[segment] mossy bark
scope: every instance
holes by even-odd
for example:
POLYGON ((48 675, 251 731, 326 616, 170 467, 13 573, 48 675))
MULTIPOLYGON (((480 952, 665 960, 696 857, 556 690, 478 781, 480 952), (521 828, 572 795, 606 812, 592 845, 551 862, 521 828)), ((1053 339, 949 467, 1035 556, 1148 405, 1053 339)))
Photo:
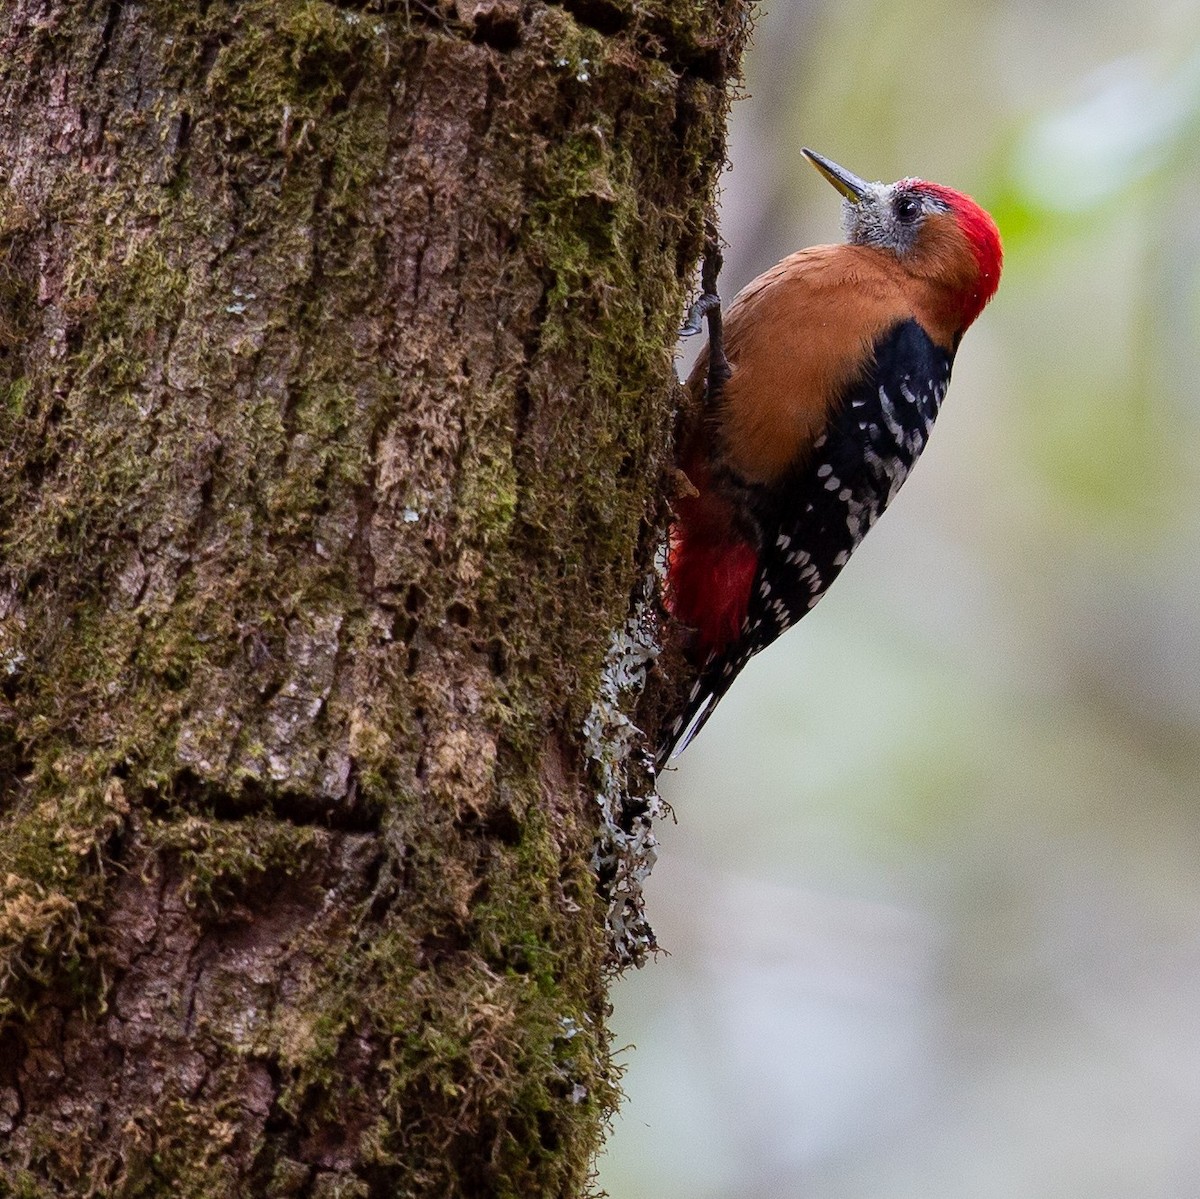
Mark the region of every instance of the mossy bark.
POLYGON ((26 1195, 579 1195, 616 1092, 604 1025, 607 943, 592 859, 597 811, 580 745, 606 647, 648 565, 673 402, 670 350, 722 152, 727 86, 744 38, 744 0, 469 0, 393 3, 12 0, 0 18, 0 1011, 0 1193, 26 1195))

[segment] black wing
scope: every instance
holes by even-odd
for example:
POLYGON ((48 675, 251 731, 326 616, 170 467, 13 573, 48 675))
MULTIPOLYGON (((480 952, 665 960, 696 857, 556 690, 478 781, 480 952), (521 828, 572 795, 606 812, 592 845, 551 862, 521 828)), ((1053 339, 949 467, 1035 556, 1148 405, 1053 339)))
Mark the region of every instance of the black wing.
POLYGON ((687 747, 746 663, 815 606, 906 479, 928 439, 948 385, 953 355, 935 344, 915 320, 905 320, 877 340, 870 368, 846 391, 834 408, 829 428, 814 444, 811 457, 777 484, 754 490, 752 511, 759 530, 760 559, 741 636, 722 653, 706 660, 687 702, 660 745, 658 763, 687 747))

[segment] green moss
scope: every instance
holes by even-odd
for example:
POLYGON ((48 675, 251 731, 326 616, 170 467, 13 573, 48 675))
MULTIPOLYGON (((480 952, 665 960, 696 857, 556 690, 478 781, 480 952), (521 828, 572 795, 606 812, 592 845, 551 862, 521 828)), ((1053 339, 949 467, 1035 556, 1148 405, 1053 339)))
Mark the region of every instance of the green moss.
POLYGON ((27 378, 22 377, 14 380, 3 388, 3 406, 5 420, 14 423, 20 420, 24 413, 26 397, 29 391, 30 383, 27 378))
POLYGON ((21 1170, 14 1181, 14 1199, 49 1199, 53 1195, 52 1191, 41 1185, 33 1175, 26 1171, 21 1170))
MULTIPOLYGON (((96 573, 115 545, 143 543, 153 529, 192 523, 199 489, 212 486, 216 503, 229 505, 249 475, 276 463, 277 479, 266 488, 273 534, 311 537, 313 515, 330 491, 362 483, 368 435, 348 436, 362 394, 351 395, 344 371, 345 334, 323 339, 326 360, 299 364, 290 382, 292 428, 284 429, 277 396, 229 414, 227 444, 244 454, 220 480, 215 455, 201 440, 210 401, 193 411, 201 380, 208 396, 233 387, 240 368, 208 331, 237 320, 239 284, 231 278, 219 312, 201 310, 211 282, 195 275, 194 245, 213 236, 216 205, 185 187, 146 186, 134 152, 116 181, 63 172, 40 215, 9 206, 0 216, 0 339, 20 328, 30 282, 4 260, 5 238, 48 220, 62 221, 62 310, 70 354, 43 356, 37 372, 0 380, 1 531, 4 568, 12 580, 32 579, 43 591, 23 640, 40 651, 25 657, 22 696, 45 696, 44 707, 20 707, 20 741, 37 746, 37 763, 21 805, 0 833, 0 858, 12 872, 13 906, 3 932, 11 969, 41 974, 41 962, 78 941, 83 909, 104 891, 93 867, 119 819, 104 802, 113 768, 138 763, 146 786, 169 781, 179 717, 211 676, 201 669, 250 608, 255 638, 271 637, 277 593, 289 594, 287 555, 255 548, 222 584, 182 578, 175 593, 136 612, 112 604, 112 580, 96 573), (168 408, 146 407, 146 374, 162 369, 166 330, 172 330, 176 381, 186 399, 168 408), (68 747, 96 741, 95 719, 111 695, 138 696, 121 709, 128 724, 104 729, 103 749, 84 762, 68 747), (173 496, 158 483, 186 474, 173 496), (49 820, 44 798, 54 796, 57 809, 49 820)), ((224 127, 196 125, 194 138, 217 149, 223 138, 279 137, 285 107, 296 119, 285 159, 265 150, 286 186, 261 189, 255 199, 284 230, 276 256, 265 246, 254 269, 268 272, 263 292, 278 288, 270 273, 293 276, 303 254, 293 235, 318 205, 332 230, 325 263, 330 271, 358 269, 374 238, 363 189, 378 173, 385 144, 378 92, 354 82, 383 55, 377 32, 327 4, 282 5, 241 5, 242 33, 218 55, 207 83, 224 127), (280 202, 297 211, 293 222, 274 215, 280 202)), ((292 605, 303 610, 351 584, 333 565, 324 575, 295 572, 292 605)), ((298 292, 293 305, 301 323, 336 329, 343 315, 298 292)), ((195 70, 208 33, 174 39, 176 70, 195 70)), ((144 116, 117 112, 109 134, 136 147, 144 116)), ((201 855, 193 858, 198 896, 217 883, 201 855)), ((211 29, 228 24, 229 12, 213 6, 211 29)))
MULTIPOLYGON (((318 149, 349 99, 354 87, 367 71, 381 67, 388 50, 388 24, 381 19, 364 19, 359 13, 319 0, 284 5, 274 0, 261 0, 238 6, 240 35, 221 48, 206 79, 206 88, 222 115, 224 136, 229 141, 247 140, 264 161, 278 160, 281 146, 285 155, 318 149)), ((229 12, 224 6, 209 20, 214 31, 228 26, 229 12)))
POLYGON ((192 905, 202 904, 220 910, 266 878, 297 874, 312 866, 312 856, 329 838, 313 826, 300 826, 262 814, 236 821, 215 821, 196 814, 171 820, 154 822, 146 831, 146 841, 153 851, 169 854, 183 871, 183 900, 192 905))
POLYGON ((519 482, 514 456, 509 396, 498 397, 491 407, 483 407, 466 436, 460 486, 456 501, 460 544, 472 547, 486 561, 506 547, 517 513, 519 501, 519 482))
MULTIPOLYGON (((655 172, 669 170, 662 161, 661 93, 676 83, 662 64, 652 64, 619 117, 592 117, 537 159, 532 187, 537 198, 524 233, 525 248, 546 274, 545 314, 537 349, 555 368, 544 377, 571 380, 572 412, 551 434, 551 443, 519 459, 521 547, 554 545, 561 572, 545 581, 529 610, 538 615, 536 628, 514 620, 508 636, 519 656, 541 658, 540 630, 575 626, 568 640, 580 647, 579 670, 561 681, 574 699, 571 716, 581 718, 591 696, 583 679, 595 679, 608 634, 624 613, 637 534, 646 514, 648 483, 661 467, 668 409, 656 401, 670 376, 670 352, 684 291, 675 260, 676 248, 690 227, 700 229, 712 168, 698 144, 687 145, 685 159, 694 171, 695 205, 689 212, 654 209, 655 172), (583 592, 589 601, 568 614, 560 599, 583 592)), ((554 62, 563 64, 565 91, 578 91, 582 72, 598 85, 626 76, 627 66, 605 41, 562 18, 563 43, 554 62)), ((535 366, 531 381, 531 407, 539 407, 541 376, 535 366)), ((535 727, 528 733, 531 747, 539 742, 535 727)))

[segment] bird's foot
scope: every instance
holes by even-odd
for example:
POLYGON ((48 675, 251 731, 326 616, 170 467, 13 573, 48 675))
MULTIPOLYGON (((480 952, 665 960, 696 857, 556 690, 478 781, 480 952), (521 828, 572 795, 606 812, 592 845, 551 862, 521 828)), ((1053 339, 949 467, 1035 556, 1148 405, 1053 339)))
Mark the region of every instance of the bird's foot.
POLYGON ((721 302, 720 296, 714 292, 705 292, 690 306, 686 320, 679 330, 679 336, 684 338, 694 336, 702 331, 704 317, 715 308, 719 310, 721 302))

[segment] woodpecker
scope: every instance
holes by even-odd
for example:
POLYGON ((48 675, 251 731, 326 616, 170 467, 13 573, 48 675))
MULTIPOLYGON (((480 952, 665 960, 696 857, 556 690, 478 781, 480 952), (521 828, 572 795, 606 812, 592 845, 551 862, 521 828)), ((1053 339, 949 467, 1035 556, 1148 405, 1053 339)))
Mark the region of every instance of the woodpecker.
POLYGON ((691 485, 676 503, 669 544, 665 598, 668 611, 690 631, 685 653, 697 671, 696 684, 659 745, 659 765, 693 738, 747 662, 814 607, 901 486, 927 441, 946 391, 954 357, 963 335, 997 290, 1002 264, 1001 240, 992 217, 970 197, 941 185, 909 177, 889 185, 867 182, 807 148, 804 157, 841 193, 846 244, 809 247, 787 257, 741 290, 723 317, 712 279, 692 313, 695 332, 702 312, 709 318, 709 341, 686 384, 701 418, 681 440, 678 464, 691 485))

